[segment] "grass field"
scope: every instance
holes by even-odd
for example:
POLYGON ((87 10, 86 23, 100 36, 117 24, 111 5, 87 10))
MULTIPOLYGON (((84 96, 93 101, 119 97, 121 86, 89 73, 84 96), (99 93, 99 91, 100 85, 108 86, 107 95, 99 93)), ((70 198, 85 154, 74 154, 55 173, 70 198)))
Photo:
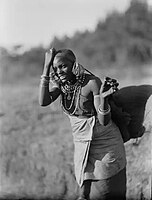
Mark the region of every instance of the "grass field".
MULTIPOLYGON (((67 116, 64 115, 60 108, 59 101, 52 105, 45 108, 38 105, 38 91, 39 81, 37 78, 36 81, 29 81, 2 85, 1 91, 0 116, 1 120, 0 153, 1 158, 0 167, 1 180, 0 183, 0 198, 4 197, 14 199, 28 197, 37 199, 41 198, 56 199, 75 199, 78 194, 78 189, 75 180, 73 169, 73 145, 70 125, 67 116)), ((145 199, 150 200, 151 181, 150 177, 151 171, 151 163, 152 159, 151 150, 151 136, 150 132, 146 132, 138 145, 133 145, 132 140, 125 144, 127 159, 127 199, 145 199)), ((152 84, 151 76, 141 79, 136 79, 132 77, 128 78, 124 75, 124 79, 122 76, 120 80, 122 86, 136 84, 152 84)))

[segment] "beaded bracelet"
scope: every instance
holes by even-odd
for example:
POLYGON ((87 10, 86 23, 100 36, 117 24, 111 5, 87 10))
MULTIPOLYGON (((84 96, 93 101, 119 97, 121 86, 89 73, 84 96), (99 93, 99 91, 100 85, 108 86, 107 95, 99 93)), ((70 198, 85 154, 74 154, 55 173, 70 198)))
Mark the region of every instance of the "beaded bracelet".
POLYGON ((50 86, 48 85, 40 84, 40 87, 48 88, 50 86))
POLYGON ((49 85, 49 80, 47 80, 43 78, 42 80, 41 78, 40 85, 42 87, 48 87, 49 85))
POLYGON ((48 88, 49 86, 50 85, 40 84, 40 87, 48 88))
POLYGON ((49 81, 50 79, 50 77, 46 75, 43 75, 42 73, 41 78, 42 79, 44 79, 49 81))
POLYGON ((43 83, 47 83, 48 85, 50 81, 45 79, 41 79, 42 84, 43 83))
POLYGON ((99 98, 101 96, 99 95, 94 95, 94 98, 99 98))
POLYGON ((105 110, 101 109, 101 104, 98 109, 98 113, 102 115, 106 115, 110 113, 111 109, 109 105, 108 104, 108 108, 105 110))

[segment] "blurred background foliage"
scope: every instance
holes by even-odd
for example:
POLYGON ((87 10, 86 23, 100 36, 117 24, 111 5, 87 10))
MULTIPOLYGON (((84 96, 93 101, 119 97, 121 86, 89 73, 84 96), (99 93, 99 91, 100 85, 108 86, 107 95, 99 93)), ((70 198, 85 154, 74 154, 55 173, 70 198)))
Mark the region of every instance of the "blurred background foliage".
MULTIPOLYGON (((65 116, 60 108, 60 102, 58 101, 48 107, 44 108, 40 107, 38 103, 38 90, 40 77, 43 68, 44 56, 46 50, 53 46, 57 49, 66 48, 71 48, 76 55, 79 62, 99 76, 105 74, 118 78, 121 86, 131 85, 136 83, 143 84, 151 82, 152 74, 152 10, 146 1, 132 0, 127 10, 123 13, 119 13, 115 11, 108 14, 104 21, 99 20, 94 31, 75 32, 72 37, 65 36, 61 38, 54 37, 54 38, 47 47, 41 46, 37 46, 27 50, 20 44, 8 49, 1 47, 0 50, 0 79, 1 83, 0 92, 0 135, 0 176, 0 198, 5 199, 41 199, 69 199, 74 200, 78 195, 78 188, 75 180, 73 168, 73 146, 71 130, 68 118, 65 116)), ((125 145, 127 158, 127 199, 145 199, 150 200, 150 187, 151 182, 149 174, 151 173, 151 146, 150 133, 146 132, 138 147, 129 143, 125 145)))
POLYGON ((151 63, 152 59, 152 10, 146 1, 132 0, 127 10, 123 13, 119 13, 115 11, 109 13, 105 19, 101 21, 99 20, 94 31, 75 32, 72 37, 64 36, 61 38, 54 37, 53 39, 47 47, 40 46, 34 47, 29 50, 23 51, 24 47, 22 45, 18 45, 14 46, 11 50, 1 47, 1 68, 3 76, 2 78, 3 82, 7 82, 11 80, 16 77, 23 78, 29 76, 33 76, 40 75, 42 71, 43 64, 45 51, 51 47, 55 47, 56 49, 67 48, 71 48, 77 56, 78 61, 88 68, 93 70, 96 69, 122 69, 127 66, 131 66, 132 70, 136 70, 139 74, 142 69, 143 64, 151 63))

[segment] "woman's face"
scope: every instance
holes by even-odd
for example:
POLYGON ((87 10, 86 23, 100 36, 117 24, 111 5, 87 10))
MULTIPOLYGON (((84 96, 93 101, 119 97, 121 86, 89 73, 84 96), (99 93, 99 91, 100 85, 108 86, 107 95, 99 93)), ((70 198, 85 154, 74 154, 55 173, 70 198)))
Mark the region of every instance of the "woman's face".
POLYGON ((53 64, 53 65, 55 72, 62 82, 64 83, 68 81, 70 81, 74 78, 74 74, 72 73, 72 69, 73 65, 72 62, 65 58, 57 57, 55 57, 53 64))

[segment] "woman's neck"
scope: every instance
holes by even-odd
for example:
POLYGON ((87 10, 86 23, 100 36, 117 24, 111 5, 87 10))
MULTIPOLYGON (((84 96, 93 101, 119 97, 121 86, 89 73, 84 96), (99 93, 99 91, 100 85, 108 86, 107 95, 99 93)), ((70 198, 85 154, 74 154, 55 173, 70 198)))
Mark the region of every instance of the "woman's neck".
POLYGON ((74 85, 75 84, 77 80, 76 81, 76 76, 73 76, 71 80, 66 81, 65 84, 70 85, 74 85))

